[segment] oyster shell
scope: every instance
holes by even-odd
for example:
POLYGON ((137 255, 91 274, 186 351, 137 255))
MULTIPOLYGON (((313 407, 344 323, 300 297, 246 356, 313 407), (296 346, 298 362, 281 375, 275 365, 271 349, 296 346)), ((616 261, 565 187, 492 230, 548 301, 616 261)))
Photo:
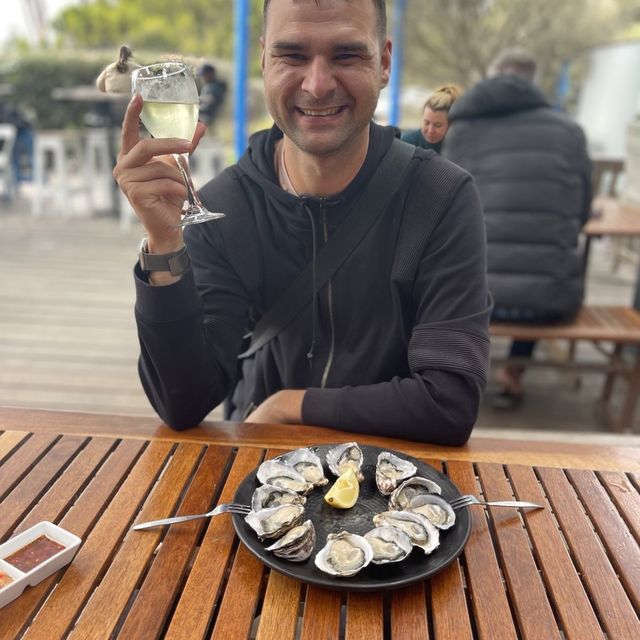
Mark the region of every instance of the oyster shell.
POLYGON ((376 483, 379 490, 383 495, 390 495, 398 485, 404 480, 414 475, 417 471, 417 467, 409 461, 401 458, 390 452, 383 451, 378 456, 376 467, 376 483))
POLYGON ((414 497, 410 502, 409 507, 409 511, 423 515, 439 529, 448 529, 454 525, 456 517, 454 510, 448 502, 441 495, 435 494, 422 494, 414 497))
POLYGON ((369 531, 364 535, 365 539, 369 542, 373 550, 373 555, 372 562, 375 564, 383 564, 400 561, 407 557, 412 551, 413 544, 410 537, 403 531, 398 528, 389 526, 377 527, 369 531))
POLYGON ((349 468, 353 468, 360 483, 365 479, 362 470, 363 460, 364 460, 362 451, 355 441, 339 445, 329 450, 326 454, 327 463, 331 471, 337 476, 339 476, 346 472, 349 468))
POLYGON ((261 540, 280 537, 291 528, 300 523, 304 515, 304 509, 303 505, 288 504, 263 510, 256 512, 250 512, 245 518, 245 522, 251 526, 261 540))
POLYGON ((318 455, 307 448, 300 448, 277 457, 276 459, 290 465, 304 477, 306 481, 317 487, 323 486, 329 482, 325 476, 322 462, 318 455))
POLYGON ((299 473, 291 466, 274 459, 263 462, 259 467, 256 475, 259 482, 263 484, 269 484, 294 491, 298 493, 306 494, 313 489, 313 485, 305 480, 303 476, 299 473))
POLYGON ((362 536, 343 531, 337 534, 328 534, 326 545, 316 554, 315 565, 322 571, 331 575, 345 577, 354 575, 372 561, 373 551, 368 541, 362 536))
POLYGON ((271 551, 277 556, 295 562, 300 562, 309 558, 315 547, 316 536, 314 526, 312 520, 307 520, 301 524, 294 527, 288 531, 274 543, 265 549, 271 551))
POLYGON ((284 504, 296 504, 305 505, 306 498, 292 490, 268 484, 258 486, 251 497, 251 509, 255 512, 265 509, 283 505, 284 504))
POLYGON ((407 511, 388 511, 378 514, 373 517, 373 522, 377 527, 386 526, 394 527, 401 530, 408 535, 411 540, 413 545, 422 548, 427 555, 438 547, 439 543, 439 531, 426 517, 420 514, 407 511))
POLYGON ((411 501, 417 495, 432 493, 441 494, 441 487, 433 481, 420 477, 415 477, 407 479, 401 484, 391 493, 389 501, 389 510, 403 510, 408 509, 411 501))

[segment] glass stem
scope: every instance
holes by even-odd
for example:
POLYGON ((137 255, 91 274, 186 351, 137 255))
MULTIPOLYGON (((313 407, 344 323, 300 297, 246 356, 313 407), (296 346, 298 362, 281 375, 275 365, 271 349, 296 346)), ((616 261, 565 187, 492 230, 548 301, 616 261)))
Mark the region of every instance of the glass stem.
POLYGON ((181 173, 185 185, 187 190, 187 201, 188 205, 183 208, 185 210, 194 206, 200 207, 204 206, 201 203, 196 190, 193 184, 189 168, 188 154, 172 154, 175 160, 181 173))

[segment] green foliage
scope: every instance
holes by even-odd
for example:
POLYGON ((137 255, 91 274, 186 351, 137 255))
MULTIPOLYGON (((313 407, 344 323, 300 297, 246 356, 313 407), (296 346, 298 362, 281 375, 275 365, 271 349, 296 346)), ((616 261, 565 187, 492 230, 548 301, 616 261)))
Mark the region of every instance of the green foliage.
POLYGON ((106 64, 106 60, 79 55, 75 53, 53 55, 49 52, 44 51, 23 55, 3 68, 0 73, 0 82, 8 84, 12 87, 12 93, 6 99, 29 116, 35 126, 44 129, 78 127, 83 125, 83 116, 89 106, 51 99, 51 93, 54 88, 82 85, 93 85, 98 74, 106 64))

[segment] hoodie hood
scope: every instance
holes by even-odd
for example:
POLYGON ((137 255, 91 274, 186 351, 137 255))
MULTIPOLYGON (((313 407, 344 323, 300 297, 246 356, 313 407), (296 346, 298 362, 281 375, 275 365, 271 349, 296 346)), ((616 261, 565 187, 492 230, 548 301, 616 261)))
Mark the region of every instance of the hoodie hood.
POLYGON ((542 92, 529 81, 516 75, 506 75, 486 79, 479 82, 456 101, 449 112, 449 121, 478 117, 498 116, 516 112, 550 106, 542 92))

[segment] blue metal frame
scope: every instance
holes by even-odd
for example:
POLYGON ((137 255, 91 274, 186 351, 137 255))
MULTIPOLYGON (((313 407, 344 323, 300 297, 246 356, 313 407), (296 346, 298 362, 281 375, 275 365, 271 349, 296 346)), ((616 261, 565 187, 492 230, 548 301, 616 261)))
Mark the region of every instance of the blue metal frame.
POLYGON ((235 46, 234 101, 234 144, 236 160, 243 154, 246 148, 247 140, 246 126, 247 122, 247 87, 249 43, 249 0, 235 0, 234 10, 235 46))
POLYGON ((390 104, 389 123, 395 126, 399 126, 401 115, 400 101, 401 93, 404 50, 404 19, 406 8, 406 0, 395 0, 393 9, 392 58, 392 68, 390 80, 390 104))

